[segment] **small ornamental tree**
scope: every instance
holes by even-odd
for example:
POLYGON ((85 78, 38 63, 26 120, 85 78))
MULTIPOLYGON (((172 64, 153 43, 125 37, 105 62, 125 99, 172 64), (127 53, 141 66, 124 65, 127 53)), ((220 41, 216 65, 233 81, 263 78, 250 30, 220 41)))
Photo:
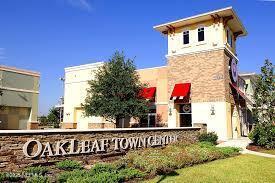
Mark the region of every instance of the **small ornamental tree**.
POLYGON ((256 144, 268 148, 275 148, 275 115, 274 111, 275 105, 275 96, 274 89, 275 91, 274 70, 274 66, 269 60, 265 60, 265 65, 261 69, 261 73, 258 77, 256 83, 256 87, 254 93, 254 97, 255 105, 253 109, 253 115, 256 125, 252 132, 249 134, 249 138, 256 144))
POLYGON ((256 86, 254 94, 254 98, 255 104, 253 112, 254 119, 256 123, 266 124, 269 123, 274 123, 275 121, 275 115, 274 111, 275 105, 275 86, 274 69, 274 65, 269 60, 265 60, 265 64, 261 69, 261 73, 258 77, 257 81, 256 82, 256 86))
POLYGON ((39 117, 39 121, 41 126, 46 126, 50 124, 48 124, 48 120, 47 116, 42 115, 42 116, 39 117))
POLYGON ((53 107, 54 108, 51 108, 48 115, 47 116, 48 123, 54 126, 54 128, 58 128, 60 123, 60 114, 59 110, 53 107))
POLYGON ((99 116, 103 117, 107 120, 115 123, 118 128, 120 118, 123 121, 127 117, 139 118, 148 112, 148 102, 140 96, 140 92, 144 86, 140 81, 133 60, 125 58, 124 53, 116 52, 96 73, 94 79, 89 81, 89 87, 87 90, 87 96, 83 105, 85 112, 85 116, 99 116))

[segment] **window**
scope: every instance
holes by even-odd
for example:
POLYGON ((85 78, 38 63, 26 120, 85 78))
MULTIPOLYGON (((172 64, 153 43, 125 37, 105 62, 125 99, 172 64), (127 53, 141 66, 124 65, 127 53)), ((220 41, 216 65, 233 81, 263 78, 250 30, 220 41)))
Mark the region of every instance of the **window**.
POLYGON ((232 35, 230 30, 229 29, 228 27, 227 32, 227 42, 230 46, 231 48, 233 43, 232 40, 232 35))
POLYGON ((156 125, 157 120, 156 107, 157 106, 153 105, 151 107, 150 105, 149 113, 148 113, 141 118, 140 121, 140 127, 156 127, 157 123, 156 125))
POLYGON ((183 34, 183 44, 189 44, 189 31, 184 31, 183 34))
POLYGON ((188 104, 179 104, 179 113, 180 127, 192 127, 192 112, 191 105, 190 103, 188 104))
POLYGON ((199 43, 200 41, 204 41, 205 37, 204 36, 204 27, 200 27, 199 29, 198 27, 198 39, 199 43))

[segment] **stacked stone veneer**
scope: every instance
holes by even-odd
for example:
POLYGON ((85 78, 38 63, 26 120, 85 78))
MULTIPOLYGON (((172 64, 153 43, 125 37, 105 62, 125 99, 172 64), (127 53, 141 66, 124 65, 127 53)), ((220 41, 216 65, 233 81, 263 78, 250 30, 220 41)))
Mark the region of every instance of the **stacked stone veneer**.
POLYGON ((76 130, 57 130, 45 131, 41 130, 17 131, 0 131, 0 171, 16 171, 27 166, 33 165, 54 163, 54 162, 66 159, 70 159, 79 160, 85 163, 91 163, 97 161, 104 161, 113 156, 123 155, 127 151, 123 151, 115 152, 111 151, 112 147, 109 148, 111 152, 105 152, 102 154, 91 154, 68 156, 47 157, 43 159, 41 158, 33 159, 25 157, 23 150, 23 146, 27 141, 32 140, 39 140, 42 144, 46 142, 54 143, 58 141, 74 139, 78 141, 88 140, 103 139, 121 138, 140 137, 144 137, 164 135, 178 135, 178 141, 191 142, 196 142, 198 134, 199 134, 200 128, 176 128, 172 129, 166 128, 156 128, 148 129, 142 128, 144 129, 117 129, 95 130, 80 131, 76 130))

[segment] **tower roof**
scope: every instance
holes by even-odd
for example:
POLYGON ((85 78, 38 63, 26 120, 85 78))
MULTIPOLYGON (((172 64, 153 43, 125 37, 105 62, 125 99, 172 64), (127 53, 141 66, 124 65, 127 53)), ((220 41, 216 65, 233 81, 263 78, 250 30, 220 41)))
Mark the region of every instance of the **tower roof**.
POLYGON ((227 23, 235 34, 237 34, 237 36, 243 36, 247 35, 247 32, 242 23, 235 12, 232 7, 227 7, 225 8, 216 10, 201 14, 189 17, 166 23, 154 26, 153 28, 160 32, 164 34, 167 34, 169 30, 200 22, 209 20, 213 19, 213 20, 221 18, 223 18, 224 23, 227 23))

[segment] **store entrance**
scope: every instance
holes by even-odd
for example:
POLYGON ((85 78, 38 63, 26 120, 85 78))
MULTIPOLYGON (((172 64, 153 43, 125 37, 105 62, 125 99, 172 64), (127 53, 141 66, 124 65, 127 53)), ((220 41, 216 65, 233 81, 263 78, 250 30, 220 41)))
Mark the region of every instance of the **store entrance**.
POLYGON ((155 127, 156 125, 156 109, 154 108, 152 109, 150 109, 149 113, 142 118, 141 119, 140 123, 140 127, 155 127))
POLYGON ((191 104, 180 104, 179 107, 179 117, 180 127, 192 127, 192 115, 191 104))

